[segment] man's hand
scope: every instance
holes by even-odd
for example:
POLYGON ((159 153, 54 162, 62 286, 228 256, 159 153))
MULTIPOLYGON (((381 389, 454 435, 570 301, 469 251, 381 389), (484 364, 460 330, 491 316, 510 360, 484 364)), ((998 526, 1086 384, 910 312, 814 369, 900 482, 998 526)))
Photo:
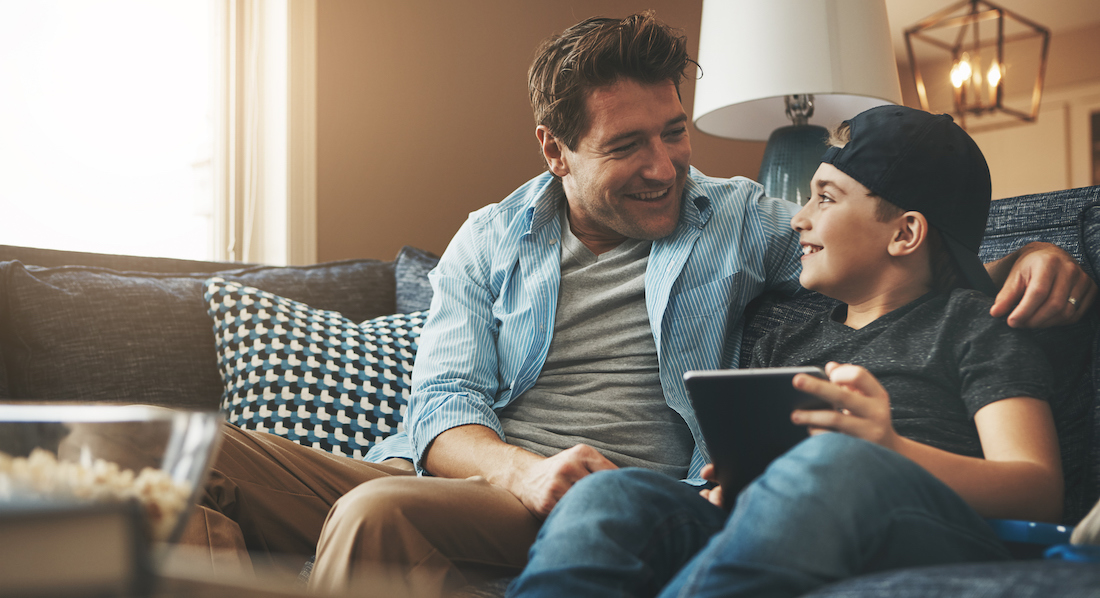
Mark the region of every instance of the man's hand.
POLYGON ((464 425, 446 431, 435 438, 424 460, 425 469, 436 476, 454 478, 481 477, 490 483, 508 491, 518 498, 524 506, 540 519, 545 518, 569 488, 583 477, 596 471, 618 467, 593 448, 586 445, 578 445, 547 458, 501 440, 494 431, 482 425, 464 425))
POLYGON ((836 410, 795 410, 790 417, 795 424, 810 426, 812 433, 824 431, 837 431, 878 444, 895 451, 900 437, 893 428, 891 419, 889 395, 876 378, 864 368, 854 365, 829 362, 825 368, 829 381, 805 374, 796 375, 792 382, 795 388, 822 398, 834 406, 836 410))
POLYGON ((1072 257, 1059 247, 1048 243, 1030 243, 1013 254, 987 265, 992 278, 1003 285, 990 312, 993 317, 1007 317, 1007 322, 1011 327, 1028 328, 1048 327, 1075 323, 1086 313, 1096 297, 1097 287, 1072 257))
POLYGON ((553 456, 532 463, 513 477, 508 489, 537 517, 544 519, 570 488, 578 481, 589 474, 600 470, 617 469, 617 466, 592 447, 581 444, 560 452, 553 456))

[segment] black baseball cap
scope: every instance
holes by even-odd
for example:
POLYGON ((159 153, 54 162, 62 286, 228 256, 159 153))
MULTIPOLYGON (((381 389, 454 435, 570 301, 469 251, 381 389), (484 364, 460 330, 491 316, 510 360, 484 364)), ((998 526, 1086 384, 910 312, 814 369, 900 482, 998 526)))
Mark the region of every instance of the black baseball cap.
POLYGON ((843 148, 831 147, 823 154, 822 162, 831 164, 866 187, 875 195, 905 210, 921 212, 940 233, 947 248, 971 287, 993 297, 998 290, 978 256, 986 225, 991 199, 991 178, 985 158, 972 138, 946 114, 937 115, 904 106, 888 105, 870 109, 847 121, 852 138, 843 148))

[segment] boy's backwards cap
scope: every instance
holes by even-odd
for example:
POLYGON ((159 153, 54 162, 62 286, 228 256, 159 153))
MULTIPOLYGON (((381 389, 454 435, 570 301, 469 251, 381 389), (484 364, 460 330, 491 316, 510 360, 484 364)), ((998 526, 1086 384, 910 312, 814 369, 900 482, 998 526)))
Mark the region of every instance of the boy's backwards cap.
POLYGON ((948 249, 972 287, 991 296, 995 295, 997 290, 977 254, 984 234, 991 198, 990 173, 984 157, 974 141, 949 115, 938 115, 902 106, 887 105, 870 109, 848 120, 852 139, 842 148, 830 147, 823 155, 822 162, 831 164, 869 189, 872 193, 905 210, 921 212, 941 234, 948 249))

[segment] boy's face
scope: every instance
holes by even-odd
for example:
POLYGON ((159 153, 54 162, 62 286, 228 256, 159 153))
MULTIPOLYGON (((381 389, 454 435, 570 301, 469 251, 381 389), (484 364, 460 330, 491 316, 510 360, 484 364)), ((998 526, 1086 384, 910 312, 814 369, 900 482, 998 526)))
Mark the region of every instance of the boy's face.
POLYGON ((812 196, 805 206, 792 218, 791 225, 799 234, 803 251, 800 281, 802 286, 848 303, 856 302, 867 298, 867 293, 873 293, 879 276, 889 259, 887 249, 896 229, 892 222, 879 222, 875 214, 879 199, 871 196, 868 189, 830 164, 822 163, 811 181, 812 196))

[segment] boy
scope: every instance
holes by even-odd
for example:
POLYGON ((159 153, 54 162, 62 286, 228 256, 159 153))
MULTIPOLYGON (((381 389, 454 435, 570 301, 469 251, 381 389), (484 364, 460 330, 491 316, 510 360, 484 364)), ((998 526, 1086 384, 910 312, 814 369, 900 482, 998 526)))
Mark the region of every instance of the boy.
POLYGON ((829 381, 798 375, 793 385, 830 401, 836 411, 794 412, 791 420, 810 427, 814 435, 784 455, 738 496, 728 518, 720 488, 698 497, 692 488, 651 472, 632 470, 596 473, 581 481, 551 514, 531 551, 528 568, 509 589, 509 595, 595 595, 794 596, 848 576, 899 567, 1008 558, 983 517, 1058 521, 1063 487, 1054 420, 1045 400, 1051 377, 1046 359, 1029 338, 989 315, 990 299, 964 285, 989 293, 993 287, 977 256, 990 201, 989 169, 975 143, 949 118, 893 105, 866 111, 845 123, 814 177, 812 199, 791 221, 803 248, 801 284, 845 303, 803 325, 782 327, 762 339, 753 352, 753 367, 826 364, 829 381))

